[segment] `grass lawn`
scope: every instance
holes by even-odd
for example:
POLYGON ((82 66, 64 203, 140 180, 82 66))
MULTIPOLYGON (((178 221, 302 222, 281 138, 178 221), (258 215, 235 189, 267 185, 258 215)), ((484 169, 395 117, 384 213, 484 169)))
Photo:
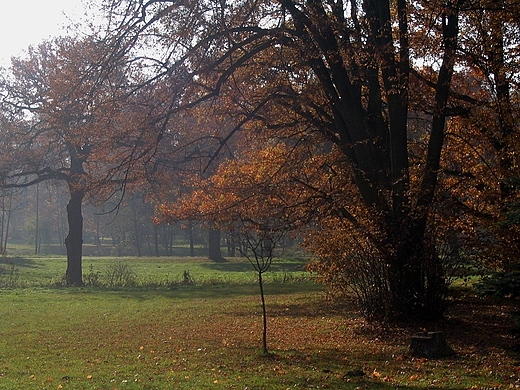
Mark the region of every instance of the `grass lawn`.
MULTIPOLYGON (((195 283, 199 285, 240 284, 256 284, 256 274, 252 266, 246 260, 238 258, 219 263, 209 261, 205 258, 197 257, 174 258, 168 257, 83 257, 83 271, 85 282, 91 274, 97 274, 102 283, 107 273, 120 265, 126 266, 135 276, 135 283, 139 285, 150 285, 165 284, 181 281, 184 271, 188 271, 195 283)), ((39 286, 48 286, 59 281, 65 273, 66 267, 66 258, 62 256, 33 256, 31 257, 14 257, 7 259, 8 265, 3 265, 7 270, 12 264, 16 268, 18 283, 26 287, 39 286)), ((283 281, 306 278, 309 274, 303 271, 305 261, 301 259, 281 259, 274 261, 269 272, 265 274, 266 282, 275 281, 283 281)))
MULTIPOLYGON (((444 320, 428 330, 445 330, 449 344, 459 353, 454 358, 439 360, 416 359, 407 355, 408 337, 428 324, 382 329, 368 325, 350 305, 339 306, 325 300, 320 287, 302 278, 301 261, 279 261, 265 287, 268 313, 268 345, 272 354, 266 357, 261 354, 261 310, 258 289, 248 263, 238 260, 217 264, 201 259, 127 259, 140 280, 159 278, 177 279, 188 269, 196 285, 176 285, 171 288, 62 288, 36 281, 56 278, 64 268, 64 258, 42 258, 18 259, 18 278, 27 287, 0 290, 0 389, 307 389, 312 388, 353 389, 505 389, 520 387, 519 368, 507 348, 513 341, 507 332, 511 307, 506 301, 482 301, 468 295, 456 297, 444 320)), ((107 258, 86 258, 85 269, 101 270, 115 260, 107 258)))

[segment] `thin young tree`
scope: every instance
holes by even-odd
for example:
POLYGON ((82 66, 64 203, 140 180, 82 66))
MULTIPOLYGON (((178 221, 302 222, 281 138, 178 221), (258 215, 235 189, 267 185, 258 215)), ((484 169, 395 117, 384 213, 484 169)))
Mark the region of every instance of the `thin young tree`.
POLYGON ((232 226, 234 226, 233 233, 237 241, 243 245, 236 247, 242 255, 246 257, 255 270, 257 274, 262 307, 263 328, 262 335, 262 350, 264 355, 268 355, 267 332, 267 313, 264 289, 263 276, 270 268, 275 254, 275 250, 280 243, 284 236, 285 231, 265 225, 258 226, 258 223, 253 221, 245 221, 239 222, 235 221, 232 226))

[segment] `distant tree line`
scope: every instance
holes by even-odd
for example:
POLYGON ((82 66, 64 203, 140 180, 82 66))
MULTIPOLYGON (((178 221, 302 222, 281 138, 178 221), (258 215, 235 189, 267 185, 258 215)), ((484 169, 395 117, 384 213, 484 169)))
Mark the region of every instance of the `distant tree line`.
MULTIPOLYGON (((108 203, 99 208, 88 204, 84 210, 83 251, 85 255, 94 256, 208 256, 208 230, 197 224, 181 221, 175 224, 155 224, 153 220, 154 216, 154 208, 152 204, 143 200, 138 194, 134 194, 131 198, 121 204, 117 212, 107 212, 108 203)), ((67 233, 67 223, 65 211, 67 202, 65 191, 56 184, 44 183, 38 186, 28 187, 14 194, 5 195, 1 200, 2 221, 0 231, 2 238, 2 246, 5 256, 13 253, 36 254, 66 254, 64 239, 67 233)), ((225 246, 224 236, 219 245, 225 246)))

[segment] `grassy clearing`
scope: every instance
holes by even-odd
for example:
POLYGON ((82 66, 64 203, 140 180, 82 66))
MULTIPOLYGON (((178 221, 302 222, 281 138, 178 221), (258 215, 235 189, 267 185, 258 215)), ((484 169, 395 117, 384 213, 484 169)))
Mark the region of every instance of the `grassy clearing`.
MULTIPOLYGON (((71 289, 39 286, 0 290, 0 389, 285 389, 289 388, 376 389, 506 389, 520 386, 518 366, 505 349, 511 341, 506 332, 509 307, 502 301, 482 301, 467 297, 455 299, 445 321, 435 326, 445 331, 449 342, 459 353, 458 357, 436 361, 410 358, 407 354, 408 337, 426 324, 385 330, 368 326, 351 307, 339 307, 325 301, 319 286, 302 280, 297 262, 278 262, 280 275, 289 275, 294 271, 299 278, 272 279, 266 286, 268 315, 268 342, 272 354, 268 357, 261 355, 261 311, 257 287, 244 261, 214 264, 201 259, 162 259, 130 259, 139 277, 154 278, 180 274, 188 267, 195 280, 221 279, 227 282, 176 286, 172 289, 118 288, 89 288, 71 289)), ((20 280, 37 279, 38 274, 50 276, 52 269, 62 271, 64 259, 32 258, 20 264, 20 280)), ((85 261, 100 269, 114 260, 92 258, 85 261)))
MULTIPOLYGON (((256 282, 256 274, 252 266, 243 259, 231 259, 226 262, 220 263, 209 262, 206 258, 136 257, 85 257, 83 261, 83 270, 86 283, 92 275, 97 277, 101 283, 106 282, 107 274, 122 265, 135 276, 134 286, 165 286, 182 282, 184 272, 187 271, 194 282, 199 285, 238 284, 251 284, 256 282)), ((26 257, 11 257, 1 264, 8 272, 13 265, 16 269, 17 282, 23 287, 44 286, 54 285, 62 279, 66 268, 66 258, 62 256, 28 256, 26 257)), ((303 269, 305 262, 301 259, 279 259, 273 262, 270 272, 265 275, 265 282, 279 282, 300 281, 305 279, 309 276, 303 269)))

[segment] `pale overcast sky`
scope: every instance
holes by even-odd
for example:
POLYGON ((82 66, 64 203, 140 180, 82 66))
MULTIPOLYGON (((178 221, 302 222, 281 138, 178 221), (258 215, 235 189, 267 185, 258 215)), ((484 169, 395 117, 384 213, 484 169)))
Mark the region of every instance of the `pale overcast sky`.
POLYGON ((71 23, 69 19, 76 20, 80 20, 83 15, 83 7, 82 0, 0 0, 0 66, 4 67, 9 65, 11 56, 20 56, 29 45, 36 45, 43 40, 60 35, 65 35, 65 28, 71 23))

